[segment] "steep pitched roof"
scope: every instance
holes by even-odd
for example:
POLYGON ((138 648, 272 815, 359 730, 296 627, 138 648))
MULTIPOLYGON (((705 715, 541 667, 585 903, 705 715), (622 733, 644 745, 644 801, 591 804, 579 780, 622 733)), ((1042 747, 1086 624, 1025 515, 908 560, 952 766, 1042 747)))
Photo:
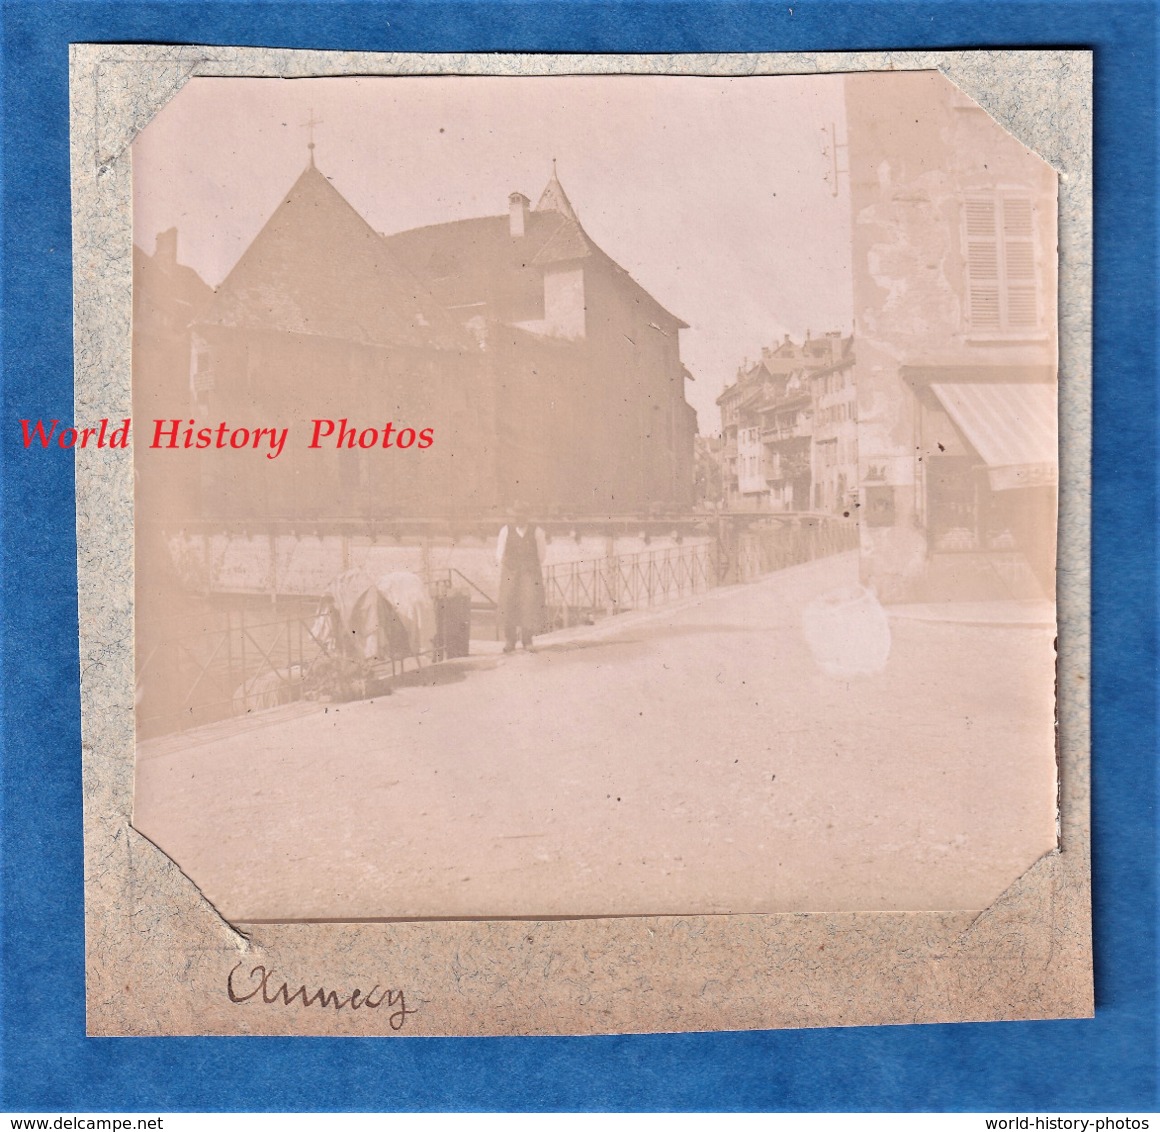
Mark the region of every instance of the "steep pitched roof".
POLYGON ((576 225, 556 212, 529 212, 523 237, 512 238, 507 215, 453 221, 406 231, 383 238, 391 253, 425 283, 437 300, 447 307, 463 307, 492 297, 503 281, 518 273, 573 259, 583 259, 598 251, 576 225))
POLYGON ((311 162, 216 292, 203 321, 212 324, 324 336, 376 345, 456 349, 470 347, 470 339, 417 278, 391 252, 385 243, 311 162))
POLYGON ((508 215, 461 220, 414 229, 385 237, 389 249, 416 275, 420 277, 439 301, 451 309, 494 304, 496 298, 531 282, 540 269, 557 264, 588 260, 598 262, 630 282, 681 329, 688 325, 670 313, 632 279, 629 273, 598 247, 582 227, 554 171, 535 208, 526 215, 523 237, 512 237, 508 215))

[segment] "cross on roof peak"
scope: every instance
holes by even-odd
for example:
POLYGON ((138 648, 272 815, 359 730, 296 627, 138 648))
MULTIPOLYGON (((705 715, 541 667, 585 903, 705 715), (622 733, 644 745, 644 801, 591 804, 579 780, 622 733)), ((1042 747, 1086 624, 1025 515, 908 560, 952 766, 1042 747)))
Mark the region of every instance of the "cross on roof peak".
POLYGON ((308 119, 300 125, 305 128, 309 130, 307 147, 310 154, 310 162, 313 167, 314 161, 314 151, 315 147, 314 134, 314 127, 322 123, 322 120, 314 118, 313 108, 310 107, 308 119))

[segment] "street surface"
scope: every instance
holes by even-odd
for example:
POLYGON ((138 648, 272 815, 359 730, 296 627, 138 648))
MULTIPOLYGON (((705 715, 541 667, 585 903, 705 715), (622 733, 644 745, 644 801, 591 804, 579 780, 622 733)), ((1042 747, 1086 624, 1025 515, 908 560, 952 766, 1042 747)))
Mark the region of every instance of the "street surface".
POLYGON ((668 606, 541 639, 536 654, 478 656, 434 666, 385 698, 354 704, 306 705, 142 746, 138 756, 134 825, 172 857, 228 920, 612 915, 983 908, 1054 844, 1053 633, 1049 628, 954 623, 892 616, 886 667, 871 675, 827 676, 802 632, 802 611, 819 596, 856 583, 857 556, 844 554, 668 606))

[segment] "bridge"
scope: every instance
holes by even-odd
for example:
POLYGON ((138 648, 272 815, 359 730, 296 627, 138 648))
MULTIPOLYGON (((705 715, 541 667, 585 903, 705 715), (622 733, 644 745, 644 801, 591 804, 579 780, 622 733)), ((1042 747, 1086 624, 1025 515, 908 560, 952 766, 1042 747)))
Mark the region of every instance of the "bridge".
MULTIPOLYGON (((357 567, 374 576, 403 569, 421 576, 437 600, 457 590, 469 595, 472 639, 495 640, 498 636, 496 601, 500 581, 494 555, 496 524, 412 520, 382 529, 346 519, 325 523, 197 524, 153 533, 166 544, 189 607, 183 612, 152 612, 138 624, 138 684, 148 693, 139 705, 138 722, 144 736, 188 728, 284 704, 310 694, 308 675, 328 650, 312 631, 317 600, 340 572, 357 567)), ((784 568, 852 549, 858 540, 856 524, 824 516, 743 514, 657 519, 544 523, 550 537, 544 572, 547 631, 593 623, 628 612, 657 607, 736 582, 749 582, 784 568)), ((441 659, 437 642, 429 652, 413 658, 413 667, 441 659)))

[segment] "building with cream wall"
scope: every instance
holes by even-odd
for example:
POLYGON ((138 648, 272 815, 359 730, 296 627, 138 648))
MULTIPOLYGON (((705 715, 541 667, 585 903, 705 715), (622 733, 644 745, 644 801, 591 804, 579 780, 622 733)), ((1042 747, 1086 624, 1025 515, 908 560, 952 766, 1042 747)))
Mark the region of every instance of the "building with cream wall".
POLYGON ((849 193, 852 211, 853 306, 857 341, 853 378, 856 387, 862 575, 884 601, 1035 599, 1053 595, 1057 466, 1056 301, 1056 173, 1008 133, 942 75, 932 72, 846 75, 849 193))

